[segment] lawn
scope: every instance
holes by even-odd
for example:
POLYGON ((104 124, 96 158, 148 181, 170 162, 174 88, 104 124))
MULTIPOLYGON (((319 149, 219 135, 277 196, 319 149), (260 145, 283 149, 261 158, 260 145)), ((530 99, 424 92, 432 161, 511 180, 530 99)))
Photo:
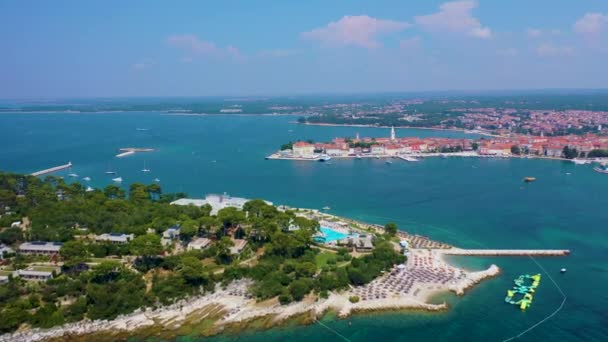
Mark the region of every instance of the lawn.
POLYGON ((334 253, 326 252, 322 252, 318 254, 317 254, 315 258, 315 261, 318 268, 320 268, 328 264, 328 260, 333 259, 335 260, 336 257, 334 253))

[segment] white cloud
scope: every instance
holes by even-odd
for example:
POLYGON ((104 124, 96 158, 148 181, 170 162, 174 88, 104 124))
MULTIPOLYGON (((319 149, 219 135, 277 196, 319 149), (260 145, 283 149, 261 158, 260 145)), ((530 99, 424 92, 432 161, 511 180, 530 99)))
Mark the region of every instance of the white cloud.
POLYGON ((194 56, 215 56, 224 57, 228 56, 237 58, 241 56, 240 51, 236 47, 229 45, 224 48, 218 47, 215 43, 200 39, 194 35, 187 34, 183 35, 172 35, 167 38, 167 43, 171 46, 181 49, 187 52, 189 56, 184 59, 192 58, 194 56))
POLYGON ((471 11, 478 6, 477 2, 473 0, 465 0, 461 1, 446 2, 440 5, 438 12, 428 15, 416 16, 415 21, 420 27, 428 31, 435 32, 451 32, 465 34, 473 37, 486 39, 492 37, 492 32, 490 28, 482 26, 479 20, 472 15, 471 11))
POLYGON ((151 61, 139 61, 141 62, 134 63, 132 66, 133 69, 137 71, 141 71, 152 67, 155 65, 155 62, 151 61))
POLYGON ((569 56, 574 54, 574 49, 570 46, 559 46, 549 43, 544 43, 537 47, 536 50, 537 55, 544 57, 565 56, 569 56))
POLYGON ((259 57, 266 57, 279 58, 292 56, 297 54, 298 53, 296 50, 284 49, 272 49, 270 50, 263 50, 258 53, 259 57))
POLYGON ((542 31, 539 29, 529 28, 528 30, 527 28, 527 33, 528 37, 535 38, 537 38, 541 36, 542 35, 542 31))
POLYGON ((324 27, 314 29, 300 34, 303 39, 318 41, 327 46, 356 46, 366 48, 375 48, 381 46, 381 43, 376 40, 378 36, 384 34, 401 31, 411 26, 411 23, 389 20, 378 19, 364 15, 359 16, 345 16, 336 22, 331 22, 324 27))
POLYGON ((527 36, 531 38, 538 38, 548 36, 556 36, 561 34, 561 31, 558 29, 544 29, 530 28, 526 30, 526 32, 527 36))
POLYGON ((573 27, 574 31, 580 34, 587 35, 596 35, 602 32, 608 25, 608 15, 595 12, 597 13, 587 13, 576 22, 573 27))

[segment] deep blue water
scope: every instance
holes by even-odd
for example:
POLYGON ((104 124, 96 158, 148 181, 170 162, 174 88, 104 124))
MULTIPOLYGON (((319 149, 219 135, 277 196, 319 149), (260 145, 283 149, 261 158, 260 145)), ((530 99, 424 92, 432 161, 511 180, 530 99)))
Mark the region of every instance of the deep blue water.
MULTIPOLYGON (((300 139, 328 140, 337 136, 388 136, 388 129, 302 126, 290 123, 295 117, 217 116, 168 116, 157 113, 113 113, 109 114, 0 114, 0 169, 17 172, 30 172, 72 161, 74 173, 92 178, 91 186, 104 186, 112 182, 104 173, 109 167, 118 171, 126 186, 135 181, 148 183, 158 177, 165 191, 185 191, 195 198, 211 192, 227 192, 236 196, 267 199, 275 203, 314 208, 331 207, 332 213, 374 223, 397 222, 400 228, 464 247, 527 248, 567 248, 572 250, 570 257, 537 259, 567 295, 566 305, 557 315, 521 338, 525 341, 608 341, 608 264, 607 260, 608 176, 593 172, 591 167, 559 161, 529 160, 453 159, 428 158, 418 163, 396 161, 390 165, 375 159, 351 160, 333 159, 331 165, 310 162, 266 161, 263 157, 273 152, 284 142, 300 139), (120 159, 114 157, 119 147, 157 147, 157 152, 139 154, 120 159), (524 176, 534 176, 539 180, 529 184, 521 183, 524 176), (147 175, 141 172, 144 162, 153 171, 147 175), (561 267, 569 268, 565 275, 558 274, 561 267)), ((381 340, 440 341, 490 341, 503 340, 520 332, 554 311, 563 298, 545 275, 531 309, 524 313, 503 301, 506 290, 518 274, 539 272, 539 267, 530 258, 460 258, 452 258, 454 263, 473 269, 482 269, 495 262, 503 271, 500 277, 482 283, 464 297, 442 296, 437 301, 447 300, 453 309, 445 313, 390 313, 354 316, 350 321, 327 318, 323 322, 353 341, 381 340)), ((204 339, 211 341, 307 341, 315 339, 336 340, 340 338, 320 325, 288 327, 204 339)), ((397 136, 465 136, 459 132, 398 129, 397 136)))

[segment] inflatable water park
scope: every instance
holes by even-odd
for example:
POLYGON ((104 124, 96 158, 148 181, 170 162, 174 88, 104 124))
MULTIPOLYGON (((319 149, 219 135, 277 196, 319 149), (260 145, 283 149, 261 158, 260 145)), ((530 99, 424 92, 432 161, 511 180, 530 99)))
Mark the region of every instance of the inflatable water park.
POLYGON ((541 276, 539 273, 534 275, 521 275, 513 281, 515 285, 511 290, 507 290, 507 295, 505 298, 506 303, 514 305, 518 305, 523 312, 530 307, 532 303, 533 299, 533 295, 540 284, 541 276))

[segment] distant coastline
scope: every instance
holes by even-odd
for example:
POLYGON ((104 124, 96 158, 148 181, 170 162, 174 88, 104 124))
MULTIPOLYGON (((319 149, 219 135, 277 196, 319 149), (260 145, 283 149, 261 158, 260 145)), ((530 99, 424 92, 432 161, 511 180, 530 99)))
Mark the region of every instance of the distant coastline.
POLYGON ((355 127, 378 128, 393 128, 391 127, 402 129, 410 129, 433 130, 448 131, 461 132, 465 134, 473 134, 489 136, 496 137, 502 137, 501 135, 497 135, 484 131, 477 131, 474 133, 467 133, 467 129, 453 128, 429 127, 407 126, 390 126, 367 124, 343 124, 321 123, 311 123, 307 122, 303 123, 297 122, 292 122, 303 125, 316 126, 334 126, 355 127))

